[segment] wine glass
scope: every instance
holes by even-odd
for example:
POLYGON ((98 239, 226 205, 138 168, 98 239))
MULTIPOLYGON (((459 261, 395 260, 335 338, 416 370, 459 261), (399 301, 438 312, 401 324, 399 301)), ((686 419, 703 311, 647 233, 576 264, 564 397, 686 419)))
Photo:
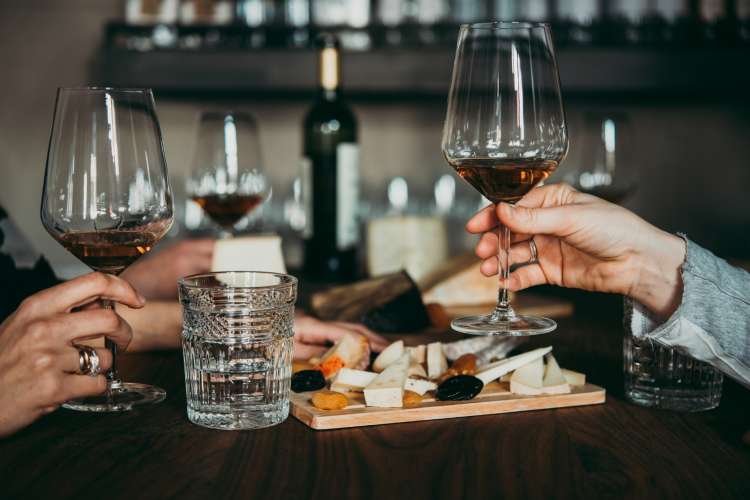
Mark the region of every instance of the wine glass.
MULTIPOLYGON (((116 275, 146 252, 169 230, 173 220, 172 199, 163 151, 161 133, 155 113, 152 91, 144 89, 79 88, 58 89, 46 167, 41 210, 42 223, 51 236, 93 270, 116 275)), ((69 401, 62 406, 73 410, 103 412, 128 411, 135 405, 160 402, 167 396, 164 390, 150 385, 122 382, 119 378, 116 365, 118 348, 107 338, 106 345, 112 351, 113 363, 107 374, 108 388, 104 395, 69 401)), ((102 308, 113 308, 111 301, 100 300, 102 308)))
MULTIPOLYGON (((549 177, 566 155, 568 140, 555 54, 548 23, 494 22, 465 25, 460 27, 441 148, 446 159, 456 172, 491 202, 514 204, 533 188, 549 177)), ((499 229, 499 249, 500 289, 497 306, 490 314, 455 319, 451 326, 458 332, 479 335, 525 336, 550 332, 556 328, 556 322, 547 318, 518 315, 511 307, 508 294, 509 258, 511 235, 507 226, 499 229)))
POLYGON ((565 180, 581 191, 589 193, 614 203, 621 203, 637 190, 636 170, 630 154, 634 149, 633 142, 633 132, 630 120, 626 114, 613 112, 589 112, 584 115, 583 152, 580 167, 566 173, 565 180))
POLYGON ((228 111, 212 111, 200 113, 197 138, 191 174, 187 182, 188 194, 220 228, 220 238, 231 238, 233 229, 238 222, 264 202, 270 192, 267 180, 262 170, 257 124, 250 114, 228 111))

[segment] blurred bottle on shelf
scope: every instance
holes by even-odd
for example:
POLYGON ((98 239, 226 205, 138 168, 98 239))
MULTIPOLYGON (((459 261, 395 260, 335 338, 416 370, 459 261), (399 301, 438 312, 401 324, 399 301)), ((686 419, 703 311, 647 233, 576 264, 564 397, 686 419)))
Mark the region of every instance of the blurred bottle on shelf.
POLYGON ((370 23, 370 0, 317 0, 312 2, 312 21, 316 28, 335 28, 341 44, 342 48, 349 50, 368 50, 371 46, 371 38, 367 28, 370 23))
POLYGON ((375 44, 388 47, 401 46, 405 40, 402 31, 403 26, 407 21, 407 16, 408 10, 407 0, 377 0, 376 7, 376 27, 374 31, 375 44))
POLYGON ((162 24, 176 24, 178 15, 178 0, 126 0, 125 5, 125 22, 130 25, 136 26, 162 24))
POLYGON ((548 0, 525 0, 521 2, 510 0, 494 0, 492 14, 494 19, 504 21, 517 21, 540 22, 549 21, 551 17, 548 0))
POLYGON ((739 40, 746 43, 750 41, 750 0, 735 0, 736 35, 739 40))
POLYGON ((651 0, 646 16, 642 19, 642 28, 640 32, 642 43, 650 45, 666 45, 678 42, 687 42, 690 38, 691 27, 693 23, 691 18, 689 0, 651 0))
POLYGON ((650 0, 611 0, 607 5, 607 11, 605 15, 606 30, 602 30, 602 42, 606 43, 623 44, 638 44, 644 42, 644 35, 643 33, 644 23, 649 11, 650 0))
POLYGON ((179 22, 184 25, 193 25, 220 26, 232 23, 234 19, 234 1, 228 0, 182 0, 180 4, 179 15, 179 22))
POLYGON ((288 30, 287 39, 287 44, 291 47, 299 48, 300 47, 307 47, 310 43, 310 33, 309 29, 310 21, 310 0, 283 0, 283 17, 284 23, 288 30))
POLYGON ((579 167, 567 172, 564 179, 579 190, 602 198, 614 203, 623 203, 637 188, 636 168, 630 156, 634 150, 633 137, 633 130, 628 116, 622 113, 604 112, 592 112, 585 115, 582 143, 583 153, 579 167))
POLYGON ((449 18, 450 12, 449 0, 416 0, 411 3, 415 8, 414 17, 418 26, 417 33, 419 44, 428 46, 446 43, 451 43, 455 41, 455 27, 451 26, 448 29, 446 25, 449 18))
POLYGON ((698 5, 698 18, 701 28, 701 37, 703 42, 714 43, 727 42, 732 38, 731 29, 731 22, 727 14, 727 10, 725 0, 699 0, 698 5))
POLYGON ((461 24, 474 23, 488 20, 488 4, 490 3, 483 0, 453 0, 451 12, 452 14, 452 19, 455 24, 461 24))
POLYGON ((557 16, 559 28, 559 36, 561 44, 590 44, 598 39, 597 29, 601 18, 601 5, 599 0, 557 0, 557 16))

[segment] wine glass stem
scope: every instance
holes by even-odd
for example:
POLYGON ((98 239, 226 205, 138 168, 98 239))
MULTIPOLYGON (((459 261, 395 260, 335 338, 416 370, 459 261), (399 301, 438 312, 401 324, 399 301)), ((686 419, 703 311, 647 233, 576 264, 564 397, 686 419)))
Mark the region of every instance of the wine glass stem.
POLYGON ((501 321, 507 321, 515 317, 515 313, 510 304, 508 287, 510 270, 510 256, 511 234, 510 229, 506 226, 499 223, 498 238, 498 266, 499 284, 498 301, 495 309, 492 315, 494 320, 501 321))
MULTIPOLYGON (((107 395, 111 395, 111 390, 120 388, 122 384, 117 369, 117 345, 107 337, 105 337, 105 347, 111 351, 112 357, 112 367, 107 371, 106 376, 108 383, 107 395)), ((102 309, 110 309, 114 310, 114 305, 111 300, 101 299, 100 302, 102 309)))

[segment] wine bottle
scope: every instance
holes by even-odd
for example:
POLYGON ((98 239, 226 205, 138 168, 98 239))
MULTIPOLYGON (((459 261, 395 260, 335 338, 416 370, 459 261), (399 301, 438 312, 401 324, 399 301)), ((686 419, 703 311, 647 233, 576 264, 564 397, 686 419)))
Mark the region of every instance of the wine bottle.
POLYGON ((310 276, 329 281, 348 281, 357 277, 357 246, 359 238, 357 215, 359 192, 359 148, 357 144, 357 125, 355 116, 342 97, 340 89, 341 72, 339 42, 334 35, 323 35, 317 40, 319 64, 319 86, 317 98, 304 121, 304 157, 301 163, 301 175, 306 216, 305 239, 305 270, 310 276))

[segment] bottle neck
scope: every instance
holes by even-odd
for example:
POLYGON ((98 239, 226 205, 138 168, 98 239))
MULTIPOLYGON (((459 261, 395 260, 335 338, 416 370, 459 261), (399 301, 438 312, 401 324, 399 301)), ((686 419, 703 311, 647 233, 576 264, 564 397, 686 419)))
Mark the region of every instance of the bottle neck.
POLYGON ((324 98, 328 100, 332 100, 338 97, 340 82, 340 57, 338 49, 333 47, 325 47, 319 51, 319 94, 324 98))

